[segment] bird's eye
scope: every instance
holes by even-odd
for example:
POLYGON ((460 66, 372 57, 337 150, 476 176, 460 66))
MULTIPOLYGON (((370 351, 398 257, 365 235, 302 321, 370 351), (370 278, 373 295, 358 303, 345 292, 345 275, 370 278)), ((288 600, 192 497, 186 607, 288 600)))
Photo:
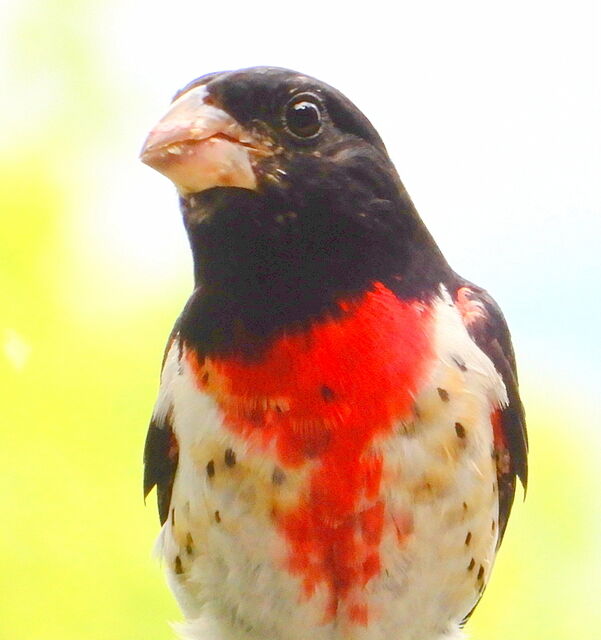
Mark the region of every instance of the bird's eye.
POLYGON ((293 97, 287 105, 285 111, 285 124, 288 130, 295 136, 305 139, 315 137, 321 129, 322 123, 322 115, 319 100, 314 96, 310 94, 304 94, 293 97))

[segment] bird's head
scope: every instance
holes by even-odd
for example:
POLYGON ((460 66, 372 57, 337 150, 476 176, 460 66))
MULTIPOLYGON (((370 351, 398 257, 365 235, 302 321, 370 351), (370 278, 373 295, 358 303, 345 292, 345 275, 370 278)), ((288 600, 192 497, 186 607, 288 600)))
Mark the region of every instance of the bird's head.
POLYGON ((175 95, 170 109, 149 134, 141 154, 142 161, 169 177, 184 197, 218 186, 261 190, 266 184, 280 181, 291 164, 301 159, 321 160, 325 170, 329 162, 341 163, 340 154, 351 149, 387 159, 384 144, 365 116, 342 94, 324 83, 296 72, 270 67, 260 67, 238 71, 209 74, 193 81, 175 95))
POLYGON ((306 280, 314 269, 314 280, 332 279, 340 289, 353 289, 347 278, 361 273, 361 287, 394 271, 400 273, 409 258, 408 244, 434 246, 401 183, 379 135, 361 111, 339 91, 318 80, 293 71, 269 66, 217 73, 198 78, 177 93, 169 110, 150 133, 141 152, 142 161, 170 178, 177 187, 195 259, 197 278, 204 279, 219 252, 217 264, 226 265, 228 254, 234 263, 273 279, 284 269, 288 283, 299 273, 306 280))

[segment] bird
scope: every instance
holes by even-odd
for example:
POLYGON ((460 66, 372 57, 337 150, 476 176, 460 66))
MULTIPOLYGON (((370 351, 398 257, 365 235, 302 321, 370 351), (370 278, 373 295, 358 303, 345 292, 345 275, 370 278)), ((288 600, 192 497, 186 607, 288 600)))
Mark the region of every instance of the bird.
POLYGON ((277 67, 256 67, 201 75, 179 91, 142 146, 141 161, 174 183, 193 258, 194 288, 167 341, 158 393, 144 447, 144 497, 156 486, 161 529, 156 545, 185 621, 178 626, 182 637, 198 640, 447 640, 463 637, 463 626, 483 594, 508 522, 518 478, 526 490, 528 442, 510 333, 500 308, 485 290, 455 274, 417 212, 380 137, 366 116, 342 92, 308 75, 277 67))

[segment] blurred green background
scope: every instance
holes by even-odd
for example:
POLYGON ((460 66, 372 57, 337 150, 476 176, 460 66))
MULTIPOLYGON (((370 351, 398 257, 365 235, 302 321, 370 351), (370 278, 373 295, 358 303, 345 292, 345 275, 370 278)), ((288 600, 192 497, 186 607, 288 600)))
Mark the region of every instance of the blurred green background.
POLYGON ((175 90, 193 77, 216 69, 265 64, 295 67, 336 84, 362 106, 380 130, 415 201, 451 261, 462 274, 485 286, 499 299, 513 328, 531 437, 531 482, 526 503, 518 499, 490 587, 467 629, 477 640, 592 639, 601 627, 601 488, 599 396, 599 105, 599 8, 592 2, 504 3, 502 11, 484 3, 400 3, 393 14, 377 1, 354 13, 307 0, 302 5, 259 2, 222 6, 180 1, 158 4, 108 0, 16 1, 0 4, 0 144, 0 362, 1 414, 0 640, 125 640, 174 638, 167 622, 180 617, 151 551, 159 526, 153 499, 145 508, 141 496, 141 450, 156 391, 163 344, 191 286, 189 256, 171 185, 136 161, 141 142, 175 90))

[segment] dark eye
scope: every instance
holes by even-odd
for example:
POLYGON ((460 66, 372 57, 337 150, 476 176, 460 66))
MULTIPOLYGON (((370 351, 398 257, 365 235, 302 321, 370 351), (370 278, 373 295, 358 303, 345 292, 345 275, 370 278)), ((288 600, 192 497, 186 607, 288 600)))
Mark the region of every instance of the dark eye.
POLYGON ((322 125, 322 117, 320 105, 318 100, 315 96, 308 94, 304 94, 293 98, 286 106, 285 115, 285 124, 289 131, 296 136, 303 138, 311 138, 318 134, 322 125))

